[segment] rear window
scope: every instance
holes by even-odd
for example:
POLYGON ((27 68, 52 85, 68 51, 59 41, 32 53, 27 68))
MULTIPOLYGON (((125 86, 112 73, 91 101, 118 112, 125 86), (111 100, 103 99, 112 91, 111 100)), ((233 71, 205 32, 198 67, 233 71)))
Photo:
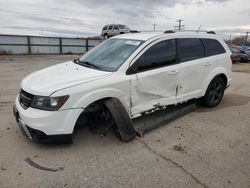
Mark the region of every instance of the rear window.
POLYGON ((122 29, 128 29, 128 27, 124 25, 119 25, 119 28, 122 29))
POLYGON ((205 46, 206 56, 210 56, 215 55, 222 54, 226 52, 222 45, 217 40, 213 39, 202 39, 203 42, 205 46))
POLYGON ((201 40, 197 38, 182 38, 184 39, 179 39, 180 58, 180 60, 181 62, 193 60, 205 57, 205 51, 201 40))

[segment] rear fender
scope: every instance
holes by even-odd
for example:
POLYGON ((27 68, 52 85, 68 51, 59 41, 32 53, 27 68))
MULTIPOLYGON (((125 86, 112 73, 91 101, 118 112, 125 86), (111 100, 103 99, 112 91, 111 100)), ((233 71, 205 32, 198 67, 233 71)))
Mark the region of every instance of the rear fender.
POLYGON ((215 68, 212 72, 210 72, 206 78, 204 83, 202 87, 202 91, 201 92, 202 96, 204 96, 208 87, 208 86, 213 79, 217 76, 223 74, 226 76, 227 80, 228 83, 229 81, 229 76, 225 68, 221 67, 219 67, 215 68))

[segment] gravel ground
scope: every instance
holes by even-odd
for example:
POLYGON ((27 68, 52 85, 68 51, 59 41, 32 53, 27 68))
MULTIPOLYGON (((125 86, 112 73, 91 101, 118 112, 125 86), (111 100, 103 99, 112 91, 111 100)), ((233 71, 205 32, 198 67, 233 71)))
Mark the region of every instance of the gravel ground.
POLYGON ((34 143, 22 135, 12 115, 12 106, 14 99, 18 92, 21 79, 30 72, 61 62, 72 59, 77 56, 67 55, 69 56, 0 56, 0 177, 0 187, 83 187, 188 187, 192 188, 199 187, 231 187, 246 188, 250 186, 250 64, 233 64, 233 81, 231 86, 226 92, 222 102, 217 108, 207 109, 202 107, 191 113, 147 134, 142 138, 137 138, 129 143, 122 143, 111 133, 103 138, 91 133, 88 129, 83 129, 75 135, 73 144, 67 145, 45 145, 34 143), (37 169, 26 162, 27 158, 40 165, 54 169, 55 172, 37 169))

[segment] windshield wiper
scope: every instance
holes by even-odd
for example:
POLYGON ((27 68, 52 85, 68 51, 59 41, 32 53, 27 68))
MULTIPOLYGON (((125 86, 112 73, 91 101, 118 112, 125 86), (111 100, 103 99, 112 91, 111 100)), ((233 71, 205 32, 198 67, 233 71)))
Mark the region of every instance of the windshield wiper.
POLYGON ((73 62, 87 67, 90 67, 100 70, 102 69, 98 66, 91 63, 87 61, 82 61, 79 59, 74 59, 73 62))

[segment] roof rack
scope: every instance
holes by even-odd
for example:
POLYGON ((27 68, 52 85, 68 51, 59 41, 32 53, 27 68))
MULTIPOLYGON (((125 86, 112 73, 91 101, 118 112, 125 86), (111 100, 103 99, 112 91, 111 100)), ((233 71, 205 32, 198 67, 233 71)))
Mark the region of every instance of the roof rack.
POLYGON ((163 32, 165 33, 163 34, 174 33, 176 32, 173 30, 167 30, 163 32))
POLYGON ((204 32, 210 34, 217 34, 213 31, 209 31, 201 30, 168 30, 164 31, 164 34, 166 34, 178 32, 195 32, 199 33, 200 32, 204 32))

